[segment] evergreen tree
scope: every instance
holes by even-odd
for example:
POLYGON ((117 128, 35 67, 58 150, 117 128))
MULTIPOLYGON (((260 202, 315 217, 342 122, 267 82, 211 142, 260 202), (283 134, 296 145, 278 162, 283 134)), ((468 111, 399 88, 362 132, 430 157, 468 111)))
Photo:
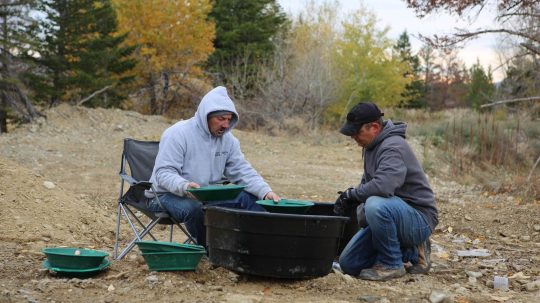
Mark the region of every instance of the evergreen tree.
POLYGON ((22 118, 23 121, 28 122, 41 115, 33 106, 23 89, 23 74, 29 67, 27 56, 31 55, 34 45, 35 47, 34 32, 36 23, 29 13, 35 6, 35 2, 30 0, 6 0, 0 2, 0 133, 7 132, 7 118, 11 109, 22 118))
POLYGON ((128 33, 121 35, 115 35, 118 26, 117 21, 116 14, 111 4, 110 0, 103 0, 98 3, 94 2, 93 6, 90 7, 87 15, 88 19, 86 23, 91 27, 89 35, 91 39, 84 39, 81 44, 82 48, 78 50, 77 54, 80 59, 74 63, 74 69, 77 71, 73 80, 76 87, 80 89, 82 97, 87 96, 92 93, 107 87, 111 88, 101 94, 102 98, 94 98, 88 101, 87 105, 92 106, 117 107, 124 98, 121 92, 122 85, 128 83, 134 77, 126 73, 135 66, 135 61, 129 57, 136 47, 127 47, 122 45, 128 33))
POLYGON ((492 75, 490 70, 488 70, 487 74, 477 59, 477 63, 472 66, 469 73, 471 78, 466 99, 469 106, 477 110, 480 108, 480 105, 490 102, 490 100, 493 95, 495 88, 492 82, 492 75))
POLYGON ((214 42, 215 51, 208 60, 209 70, 221 78, 216 82, 223 82, 229 86, 238 97, 242 97, 254 89, 253 78, 257 71, 257 64, 271 56, 273 51, 272 37, 286 26, 288 20, 275 0, 217 0, 209 17, 216 23, 216 38, 214 42))
POLYGON ((408 65, 409 69, 403 76, 410 79, 410 82, 405 86, 405 90, 401 95, 400 106, 412 108, 424 108, 427 106, 426 97, 426 90, 424 82, 421 80, 420 75, 421 69, 419 57, 417 55, 413 55, 410 42, 409 37, 405 30, 400 36, 394 48, 394 50, 402 61, 408 65))
POLYGON ((85 97, 97 91, 103 91, 100 97, 94 97, 84 105, 97 106, 118 106, 122 96, 119 92, 118 86, 130 79, 123 75, 136 64, 129 57, 133 49, 121 46, 126 36, 114 36, 117 29, 116 15, 109 0, 41 0, 41 8, 47 17, 40 24, 42 31, 42 46, 38 60, 41 65, 45 68, 42 77, 36 81, 34 87, 41 91, 40 98, 48 100, 51 106, 62 101, 80 102, 85 97))

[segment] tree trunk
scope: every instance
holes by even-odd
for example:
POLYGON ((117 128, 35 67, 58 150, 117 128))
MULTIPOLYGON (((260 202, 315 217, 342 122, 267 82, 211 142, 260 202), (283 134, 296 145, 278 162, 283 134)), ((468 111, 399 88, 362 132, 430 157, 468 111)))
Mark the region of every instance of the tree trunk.
POLYGON ((166 111, 168 106, 167 101, 167 97, 169 89, 169 84, 170 86, 169 79, 169 75, 167 72, 163 72, 162 75, 163 82, 162 97, 161 107, 159 113, 161 115, 163 115, 166 111))
POLYGON ((150 76, 149 83, 150 105, 150 114, 155 115, 153 114, 157 114, 158 110, 157 102, 157 98, 155 88, 155 82, 153 76, 150 76))
POLYGON ((8 132, 7 127, 7 109, 6 111, 7 104, 4 99, 3 97, 0 103, 0 133, 6 133, 8 132))

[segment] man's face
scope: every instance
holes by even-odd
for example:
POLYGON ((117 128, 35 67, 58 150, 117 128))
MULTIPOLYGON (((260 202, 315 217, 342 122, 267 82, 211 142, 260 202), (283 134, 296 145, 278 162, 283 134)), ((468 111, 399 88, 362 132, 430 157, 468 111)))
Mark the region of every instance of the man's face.
POLYGON ((231 114, 225 114, 223 115, 215 116, 208 118, 208 124, 209 130, 212 135, 216 137, 220 137, 224 135, 225 132, 229 129, 230 125, 233 115, 231 114))
POLYGON ((363 125, 362 126, 355 135, 351 136, 356 142, 359 146, 364 147, 368 146, 378 134, 380 129, 379 124, 371 122, 372 123, 367 123, 363 125))

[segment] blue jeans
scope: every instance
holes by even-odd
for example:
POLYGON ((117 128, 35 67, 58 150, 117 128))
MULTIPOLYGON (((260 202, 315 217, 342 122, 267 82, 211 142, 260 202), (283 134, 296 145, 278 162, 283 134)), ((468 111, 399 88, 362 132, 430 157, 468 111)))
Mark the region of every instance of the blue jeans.
POLYGON ((367 221, 369 225, 355 234, 344 249, 339 259, 339 263, 343 272, 355 276, 360 274, 361 270, 379 264, 389 268, 401 268, 405 261, 418 262, 418 254, 416 246, 426 241, 431 234, 431 229, 423 215, 398 197, 385 198, 376 196, 368 198, 364 207, 367 221))
MULTIPOLYGON (((198 244, 206 247, 206 230, 204 226, 204 214, 202 208, 202 204, 200 201, 191 199, 186 197, 181 197, 171 193, 167 193, 158 196, 161 204, 170 215, 178 221, 184 223, 188 231, 196 240, 198 244)), ((206 203, 206 205, 217 205, 225 207, 244 209, 254 211, 265 211, 263 207, 262 207, 254 202, 258 200, 257 197, 243 190, 236 199, 224 201, 214 201, 206 203)), ((157 202, 157 199, 154 198, 150 204, 149 207, 151 211, 158 211, 162 210, 157 202)))

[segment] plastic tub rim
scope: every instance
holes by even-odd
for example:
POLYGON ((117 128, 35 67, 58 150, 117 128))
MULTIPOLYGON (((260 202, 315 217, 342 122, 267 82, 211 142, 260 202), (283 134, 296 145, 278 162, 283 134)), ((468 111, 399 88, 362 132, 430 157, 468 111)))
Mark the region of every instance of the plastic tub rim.
POLYGON ((214 208, 212 209, 218 209, 225 212, 230 213, 248 214, 251 215, 265 217, 281 217, 285 218, 300 217, 308 219, 331 220, 338 219, 344 221, 349 221, 350 218, 342 216, 313 215, 301 214, 276 213, 271 212, 267 212, 251 211, 243 209, 230 208, 219 206, 213 206, 209 205, 207 206, 203 206, 203 210, 214 208))

